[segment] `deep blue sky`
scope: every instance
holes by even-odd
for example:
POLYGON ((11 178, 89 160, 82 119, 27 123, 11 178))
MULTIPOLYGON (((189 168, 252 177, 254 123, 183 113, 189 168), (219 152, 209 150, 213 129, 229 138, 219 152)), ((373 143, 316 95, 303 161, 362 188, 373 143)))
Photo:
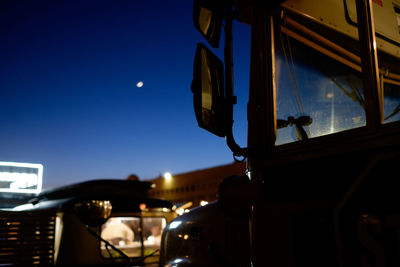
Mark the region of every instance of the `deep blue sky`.
MULTIPOLYGON (((125 178, 132 173, 144 180, 155 177, 164 172, 180 173, 233 162, 232 155, 222 138, 216 137, 197 126, 192 106, 192 95, 190 89, 193 59, 197 42, 204 40, 192 25, 192 0, 157 1, 107 0, 56 0, 42 1, 1 0, 0 5, 0 74, 1 109, 0 122, 0 161, 40 163, 44 166, 44 187, 50 187, 99 178, 125 178), (143 81, 144 87, 136 87, 138 81, 143 81)), ((240 100, 248 95, 249 47, 249 26, 234 24, 235 84, 240 100)), ((241 146, 246 145, 245 101, 241 101, 235 112, 236 123, 235 130, 236 139, 241 146)), ((216 53, 221 57, 223 51, 221 47, 216 53)))

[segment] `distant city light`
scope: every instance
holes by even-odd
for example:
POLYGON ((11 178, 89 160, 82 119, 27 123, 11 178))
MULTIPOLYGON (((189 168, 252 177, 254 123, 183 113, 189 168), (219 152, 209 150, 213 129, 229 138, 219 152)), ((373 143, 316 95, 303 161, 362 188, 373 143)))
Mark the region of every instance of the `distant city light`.
POLYGON ((139 88, 141 88, 143 86, 143 82, 141 81, 140 81, 135 85, 139 88))
POLYGON ((170 172, 165 172, 163 176, 167 181, 170 181, 172 178, 172 176, 170 172))
POLYGON ((185 211, 183 210, 185 209, 180 208, 175 211, 178 215, 183 215, 185 211))
POLYGON ((203 199, 200 203, 201 206, 204 206, 208 204, 208 201, 205 201, 203 199))

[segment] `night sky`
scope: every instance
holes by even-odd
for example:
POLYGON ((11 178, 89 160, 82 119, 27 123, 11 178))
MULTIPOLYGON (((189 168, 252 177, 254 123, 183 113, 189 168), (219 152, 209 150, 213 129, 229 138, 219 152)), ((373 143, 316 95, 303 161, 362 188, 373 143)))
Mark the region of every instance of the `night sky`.
MULTIPOLYGON (((190 87, 196 43, 205 41, 192 25, 192 0, 161 1, 103 0, 61 0, 43 1, 1 0, 0 5, 0 74, 1 109, 0 122, 0 161, 40 163, 44 166, 43 182, 45 188, 100 178, 124 178, 134 173, 142 180, 154 178, 167 171, 176 174, 233 162, 232 154, 223 139, 215 136, 198 127, 193 111, 190 87), (144 86, 136 87, 141 80, 144 86)), ((246 146, 246 99, 248 95, 250 28, 246 25, 234 23, 234 51, 235 89, 239 99, 235 112, 235 137, 240 146, 246 146)), ((218 50, 212 50, 223 60, 223 41, 218 50)))

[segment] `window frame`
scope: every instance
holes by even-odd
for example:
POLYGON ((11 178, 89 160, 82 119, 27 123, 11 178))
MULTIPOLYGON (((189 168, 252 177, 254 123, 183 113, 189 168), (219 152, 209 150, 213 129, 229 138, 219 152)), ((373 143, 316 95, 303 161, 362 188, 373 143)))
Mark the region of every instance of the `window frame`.
MULTIPOLYGON (((264 129, 264 136, 273 136, 273 138, 267 138, 268 143, 264 145, 266 158, 270 160, 285 157, 292 157, 296 158, 300 152, 308 152, 312 155, 328 146, 333 146, 338 151, 343 150, 343 146, 348 146, 353 143, 351 140, 364 140, 374 138, 378 133, 380 129, 389 127, 383 127, 383 95, 379 80, 379 71, 377 61, 377 51, 375 38, 374 23, 372 16, 372 8, 370 0, 356 0, 358 21, 359 21, 358 32, 362 73, 361 73, 364 86, 366 125, 362 127, 347 130, 313 138, 311 138, 305 142, 296 142, 278 145, 275 145, 277 131, 276 118, 276 99, 275 76, 271 74, 273 81, 264 83, 268 95, 274 95, 267 100, 266 106, 274 107, 274 110, 266 113, 269 118, 265 119, 265 123, 274 121, 268 124, 270 130, 264 129)), ((274 38, 273 33, 273 23, 272 16, 267 14, 265 20, 266 24, 263 28, 267 30, 265 37, 268 42, 273 42, 274 38)), ((270 54, 271 56, 266 58, 270 69, 274 71, 275 58, 273 44, 263 48, 267 50, 270 49, 273 51, 265 51, 264 54, 270 54)), ((364 144, 360 143, 355 146, 359 148, 364 144)), ((387 123, 395 126, 398 123, 387 123)), ((307 155, 302 154, 302 157, 307 157, 307 155)))

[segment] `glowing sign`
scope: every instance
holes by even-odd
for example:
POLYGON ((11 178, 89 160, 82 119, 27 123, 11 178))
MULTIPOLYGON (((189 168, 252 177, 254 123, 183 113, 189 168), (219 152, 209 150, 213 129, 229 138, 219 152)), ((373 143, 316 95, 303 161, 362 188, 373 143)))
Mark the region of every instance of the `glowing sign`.
POLYGON ((40 193, 42 186, 42 182, 43 166, 40 164, 23 163, 7 162, 0 162, 0 192, 30 193, 40 193))

